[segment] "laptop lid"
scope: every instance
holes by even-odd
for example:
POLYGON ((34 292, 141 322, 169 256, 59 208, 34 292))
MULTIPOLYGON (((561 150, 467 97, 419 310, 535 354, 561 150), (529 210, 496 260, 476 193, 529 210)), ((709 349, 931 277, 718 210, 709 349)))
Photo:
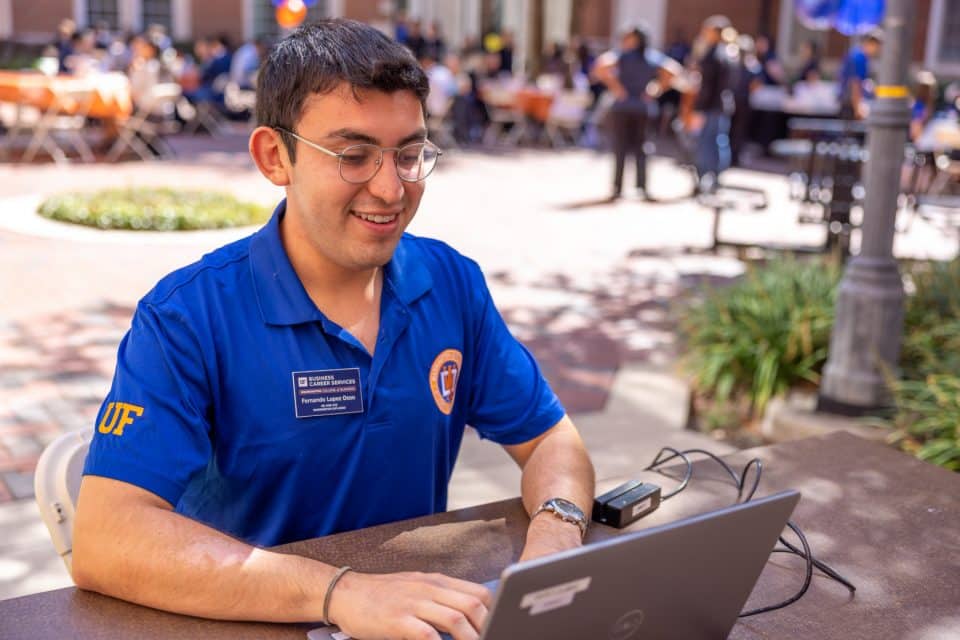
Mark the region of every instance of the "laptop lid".
MULTIPOLYGON (((740 504, 509 567, 502 574, 481 640, 515 640, 519 638, 549 638, 553 640, 629 640, 652 637, 661 640, 690 640, 724 638, 729 634, 801 494, 790 490, 740 504)), ((309 631, 308 640, 349 640, 335 626, 309 631)))
POLYGON ((483 634, 483 640, 509 640, 519 638, 548 638, 560 640, 656 638, 660 640, 688 640, 726 638, 750 594, 778 538, 799 499, 799 492, 788 491, 594 544, 506 568, 483 634))

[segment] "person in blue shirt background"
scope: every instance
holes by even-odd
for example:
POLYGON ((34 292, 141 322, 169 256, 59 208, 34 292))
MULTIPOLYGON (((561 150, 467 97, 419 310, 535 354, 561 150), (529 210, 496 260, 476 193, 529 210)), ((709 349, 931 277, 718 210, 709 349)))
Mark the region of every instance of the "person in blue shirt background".
POLYGON ((868 81, 870 60, 879 56, 882 44, 882 30, 875 29, 861 37, 859 45, 852 46, 843 61, 838 78, 840 92, 841 116, 848 119, 864 119, 868 112, 868 104, 872 97, 872 92, 868 81))
POLYGON ((78 586, 153 607, 202 617, 280 621, 333 621, 354 638, 439 638, 438 629, 460 640, 478 638, 491 598, 484 587, 438 574, 363 574, 297 556, 270 552, 263 547, 445 510, 448 484, 466 424, 505 448, 522 469, 522 497, 531 519, 521 560, 580 546, 594 492, 594 469, 577 431, 527 350, 512 337, 493 303, 478 265, 443 243, 406 234, 440 151, 427 140, 423 108, 429 82, 409 51, 368 26, 348 20, 327 20, 298 29, 270 53, 258 80, 257 127, 248 141, 251 155, 263 175, 287 193, 265 228, 167 276, 141 300, 119 351, 113 386, 100 411, 81 487, 74 535, 73 576, 78 586))

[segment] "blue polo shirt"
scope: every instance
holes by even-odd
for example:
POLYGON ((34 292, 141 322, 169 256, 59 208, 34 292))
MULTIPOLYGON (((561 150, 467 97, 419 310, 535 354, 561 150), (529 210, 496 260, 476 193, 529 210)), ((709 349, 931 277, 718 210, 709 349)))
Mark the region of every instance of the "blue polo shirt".
POLYGON ((509 332, 494 305, 478 265, 441 242, 405 234, 384 271, 379 335, 373 357, 352 335, 324 316, 307 295, 282 246, 279 229, 286 207, 282 202, 269 223, 254 235, 224 247, 163 279, 138 305, 130 329, 120 345, 113 385, 98 415, 84 474, 113 478, 142 487, 173 504, 178 512, 256 545, 274 545, 445 510, 447 487, 467 423, 482 436, 504 445, 528 442, 559 422, 565 412, 530 354, 509 332))

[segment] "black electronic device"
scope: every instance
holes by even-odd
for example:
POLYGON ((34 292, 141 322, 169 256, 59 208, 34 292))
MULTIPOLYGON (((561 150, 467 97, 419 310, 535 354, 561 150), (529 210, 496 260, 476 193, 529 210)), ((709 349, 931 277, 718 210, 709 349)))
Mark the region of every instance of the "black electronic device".
POLYGON ((620 485, 595 499, 593 508, 592 521, 618 528, 623 528, 657 509, 661 501, 661 489, 658 485, 632 480, 620 485))

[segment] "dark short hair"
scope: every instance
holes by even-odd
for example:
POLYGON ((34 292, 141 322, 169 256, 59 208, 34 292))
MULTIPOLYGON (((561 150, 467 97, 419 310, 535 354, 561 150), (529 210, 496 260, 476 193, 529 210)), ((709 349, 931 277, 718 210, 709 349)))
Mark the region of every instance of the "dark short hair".
POLYGON ((626 30, 622 33, 622 37, 632 37, 637 39, 638 43, 638 49, 642 51, 646 49, 648 45, 648 40, 647 31, 641 25, 636 25, 626 30))
MULTIPOLYGON (((256 113, 258 125, 293 131, 302 114, 304 103, 314 93, 324 94, 332 91, 342 82, 348 83, 355 92, 359 89, 373 89, 389 93, 411 91, 423 105, 430 89, 426 75, 409 50, 369 25, 347 19, 325 19, 298 28, 273 48, 259 74, 257 82, 256 113)), ((281 138, 288 151, 291 162, 295 162, 295 139, 280 130, 281 138)))

